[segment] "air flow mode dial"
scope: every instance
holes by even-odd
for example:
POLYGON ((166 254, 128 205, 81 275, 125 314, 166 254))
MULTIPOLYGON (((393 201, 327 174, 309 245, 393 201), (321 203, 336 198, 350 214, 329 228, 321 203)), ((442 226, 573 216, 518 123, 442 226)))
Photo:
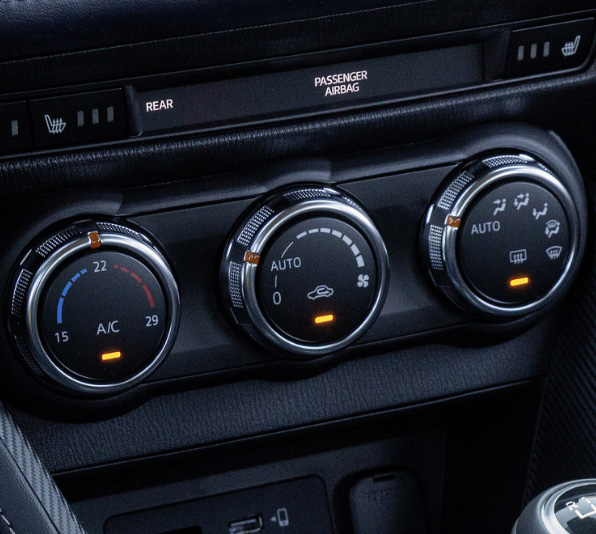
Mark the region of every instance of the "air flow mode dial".
POLYGON ((448 179, 435 197, 427 213, 421 239, 422 258, 434 283, 447 296, 462 307, 479 311, 492 316, 511 317, 520 316, 536 310, 554 300, 568 284, 576 261, 580 242, 578 213, 568 190, 553 172, 530 156, 512 153, 488 157, 465 166, 448 179))
POLYGON ((388 272, 387 254, 382 239, 371 220, 357 204, 339 192, 328 188, 315 188, 311 186, 282 192, 267 199, 239 225, 228 245, 222 267, 222 281, 226 303, 236 323, 258 341, 302 356, 316 356, 336 351, 357 339, 374 321, 385 296, 388 272))
POLYGON ((9 328, 21 353, 34 370, 66 389, 80 393, 112 393, 136 384, 156 368, 171 347, 178 322, 179 297, 175 281, 163 257, 145 236, 129 228, 108 222, 86 222, 68 227, 33 247, 25 256, 16 272, 10 305, 9 328))

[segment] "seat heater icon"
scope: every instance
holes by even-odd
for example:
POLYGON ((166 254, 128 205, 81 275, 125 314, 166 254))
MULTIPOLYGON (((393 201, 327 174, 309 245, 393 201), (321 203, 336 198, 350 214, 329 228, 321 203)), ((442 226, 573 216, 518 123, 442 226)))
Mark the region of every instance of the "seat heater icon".
POLYGON ((49 134, 61 134, 64 130, 66 126, 66 122, 62 118, 52 119, 47 113, 44 117, 49 134))
POLYGON ((577 53, 581 38, 581 36, 577 35, 574 40, 575 41, 566 42, 564 46, 563 46, 561 50, 564 57, 569 57, 574 55, 577 53))

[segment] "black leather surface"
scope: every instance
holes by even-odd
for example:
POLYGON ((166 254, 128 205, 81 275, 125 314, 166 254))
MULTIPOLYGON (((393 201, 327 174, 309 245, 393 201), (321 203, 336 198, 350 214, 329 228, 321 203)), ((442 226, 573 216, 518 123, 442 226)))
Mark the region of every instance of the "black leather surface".
MULTIPOLYGON (((543 16, 593 7, 588 0, 568 0, 564 3, 529 0, 518 2, 511 0, 441 0, 330 0, 323 2, 316 0, 261 0, 253 2, 242 0, 131 0, 83 2, 68 0, 4 0, 0 5, 0 59, 11 59, 160 39, 284 23, 294 20, 297 27, 310 28, 310 33, 325 29, 325 19, 347 20, 370 14, 384 26, 392 26, 399 30, 408 27, 420 34, 423 27, 427 31, 440 31, 468 19, 468 25, 543 16), (301 22, 309 18, 313 23, 301 26, 301 22), (473 9, 474 19, 469 18, 473 9), (399 9, 404 3, 407 9, 399 9)), ((342 30, 341 26, 336 26, 335 33, 342 30)), ((403 32, 397 31, 394 38, 403 32)))
POLYGON ((347 362, 325 373, 312 378, 288 382, 249 381, 154 398, 132 412, 101 422, 78 424, 49 422, 17 410, 11 410, 14 417, 51 471, 61 471, 123 459, 194 447, 284 429, 301 427, 360 414, 376 412, 543 375, 547 370, 553 331, 546 322, 521 337, 493 347, 461 349, 437 345, 417 348, 347 362))

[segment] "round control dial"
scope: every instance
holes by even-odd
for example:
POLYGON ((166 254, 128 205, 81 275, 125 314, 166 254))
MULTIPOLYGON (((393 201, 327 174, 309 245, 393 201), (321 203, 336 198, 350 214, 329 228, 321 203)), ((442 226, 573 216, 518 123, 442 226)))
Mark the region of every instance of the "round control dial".
POLYGON ((270 346, 274 345, 288 352, 306 356, 316 356, 336 351, 357 339, 370 325, 380 310, 386 290, 388 271, 388 260, 381 237, 369 217, 350 199, 332 189, 301 188, 274 195, 240 224, 227 248, 222 269, 222 278, 226 302, 236 322, 255 339, 270 346))
POLYGON ((81 393, 102 393, 115 392, 139 382, 157 367, 171 346, 178 321, 179 299, 176 284, 164 259, 145 237, 133 230, 116 224, 99 222, 74 225, 40 244, 27 254, 17 272, 10 308, 9 327, 22 354, 35 371, 48 377, 64 388, 81 393))
POLYGON ((556 298, 567 285, 579 244, 579 218, 570 194, 562 183, 552 172, 529 156, 508 154, 488 158, 470 164, 447 181, 436 196, 427 214, 422 234, 422 254, 432 280, 450 298, 462 307, 473 308, 487 314, 499 316, 518 316, 532 312, 556 298))

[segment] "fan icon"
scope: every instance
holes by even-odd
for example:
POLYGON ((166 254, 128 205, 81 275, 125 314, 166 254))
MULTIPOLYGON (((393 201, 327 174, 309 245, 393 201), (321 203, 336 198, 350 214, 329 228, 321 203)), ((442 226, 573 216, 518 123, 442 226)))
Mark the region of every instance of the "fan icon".
POLYGON ((369 275, 358 274, 358 278, 357 285, 360 288, 367 288, 369 284, 369 275))

